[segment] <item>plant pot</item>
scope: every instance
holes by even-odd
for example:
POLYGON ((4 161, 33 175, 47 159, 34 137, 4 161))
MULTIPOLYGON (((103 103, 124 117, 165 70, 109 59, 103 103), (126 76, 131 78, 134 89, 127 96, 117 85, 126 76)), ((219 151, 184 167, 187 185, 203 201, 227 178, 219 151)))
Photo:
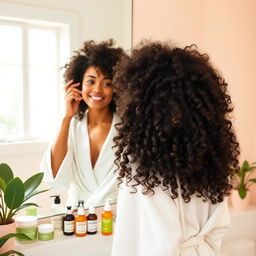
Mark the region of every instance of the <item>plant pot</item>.
MULTIPOLYGON (((16 233, 16 224, 14 220, 13 221, 13 222, 9 224, 1 225, 0 226, 0 237, 1 237, 10 233, 16 233)), ((12 250, 15 248, 15 238, 9 238, 6 243, 0 248, 0 253, 3 253, 7 251, 12 250)))
POLYGON ((251 195, 251 191, 248 190, 244 199, 241 199, 239 195, 238 190, 234 189, 233 189, 231 193, 231 202, 233 209, 240 211, 246 210, 249 207, 250 203, 251 195))

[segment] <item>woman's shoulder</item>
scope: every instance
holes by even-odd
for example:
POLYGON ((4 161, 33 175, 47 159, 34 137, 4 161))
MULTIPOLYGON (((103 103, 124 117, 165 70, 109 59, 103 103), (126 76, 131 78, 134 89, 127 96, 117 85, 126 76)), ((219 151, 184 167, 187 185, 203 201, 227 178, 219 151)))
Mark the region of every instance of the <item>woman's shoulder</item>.
POLYGON ((84 128, 87 124, 86 119, 86 115, 84 115, 82 119, 78 119, 77 117, 73 117, 70 124, 70 132, 69 130, 70 135, 74 135, 81 132, 78 132, 84 130, 84 128))

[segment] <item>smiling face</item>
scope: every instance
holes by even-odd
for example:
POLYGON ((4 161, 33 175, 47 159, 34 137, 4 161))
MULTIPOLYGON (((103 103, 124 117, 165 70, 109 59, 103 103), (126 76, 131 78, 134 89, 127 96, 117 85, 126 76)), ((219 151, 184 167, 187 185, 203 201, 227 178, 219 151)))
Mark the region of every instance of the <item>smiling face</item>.
POLYGON ((83 77, 82 86, 82 96, 89 109, 100 110, 102 110, 108 108, 113 96, 112 78, 105 75, 104 75, 98 67, 90 66, 85 72, 83 77))

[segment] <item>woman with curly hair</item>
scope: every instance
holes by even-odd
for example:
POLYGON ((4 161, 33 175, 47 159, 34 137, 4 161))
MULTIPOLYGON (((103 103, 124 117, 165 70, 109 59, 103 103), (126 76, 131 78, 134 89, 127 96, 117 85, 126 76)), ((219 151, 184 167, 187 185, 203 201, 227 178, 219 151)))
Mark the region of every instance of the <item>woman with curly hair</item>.
POLYGON ((117 206, 117 218, 112 252, 112 256, 128 255, 139 256, 172 256, 176 255, 189 256, 209 256, 218 255, 222 239, 229 225, 229 215, 226 198, 231 189, 230 180, 233 174, 238 168, 238 161, 239 149, 229 116, 232 111, 231 100, 227 92, 227 85, 221 76, 211 64, 207 55, 201 53, 192 45, 182 49, 167 43, 147 42, 142 44, 133 50, 131 57, 121 61, 117 67, 114 82, 118 99, 118 108, 122 122, 118 127, 118 136, 114 138, 117 147, 116 154, 116 162, 119 166, 118 173, 120 184, 117 206))
POLYGON ((115 168, 114 162, 115 156, 112 148, 113 144, 113 138, 116 134, 115 124, 120 121, 116 113, 115 97, 113 93, 112 79, 114 74, 113 68, 116 64, 125 54, 121 48, 114 48, 114 44, 113 40, 108 40, 97 44, 93 41, 86 41, 81 49, 75 52, 69 63, 65 67, 64 79, 66 83, 65 88, 65 101, 66 109, 59 132, 55 141, 44 156, 41 162, 41 168, 45 173, 45 181, 49 183, 52 187, 60 189, 69 189, 67 204, 76 207, 78 200, 84 200, 89 204, 95 205, 102 204, 106 198, 116 198, 117 190, 117 184, 116 177, 113 172, 115 168))

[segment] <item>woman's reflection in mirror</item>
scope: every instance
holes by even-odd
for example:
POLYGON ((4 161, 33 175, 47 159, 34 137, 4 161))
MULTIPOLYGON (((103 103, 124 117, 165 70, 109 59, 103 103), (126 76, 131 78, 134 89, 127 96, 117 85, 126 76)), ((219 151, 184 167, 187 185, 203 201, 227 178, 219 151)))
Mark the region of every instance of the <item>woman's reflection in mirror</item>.
POLYGON ((45 181, 55 188, 60 189, 68 189, 68 199, 66 204, 76 208, 78 200, 84 200, 88 206, 91 205, 95 206, 104 203, 107 197, 116 200, 117 188, 117 182, 113 171, 116 168, 114 164, 113 138, 116 134, 116 130, 115 126, 120 120, 116 113, 115 95, 113 91, 112 81, 114 73, 113 69, 116 64, 125 54, 122 48, 114 47, 114 40, 109 40, 98 43, 91 41, 86 41, 81 49, 75 52, 71 58, 69 63, 65 65, 65 71, 64 75, 65 83, 65 113, 62 120, 59 131, 55 140, 44 155, 41 164, 41 170, 45 172, 45 181))

